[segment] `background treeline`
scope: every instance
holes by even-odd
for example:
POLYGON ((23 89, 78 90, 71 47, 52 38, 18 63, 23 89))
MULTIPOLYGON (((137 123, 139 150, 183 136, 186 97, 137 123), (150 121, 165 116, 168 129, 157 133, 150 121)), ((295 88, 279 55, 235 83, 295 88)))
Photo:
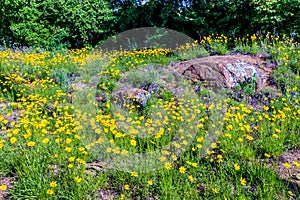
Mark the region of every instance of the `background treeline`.
POLYGON ((176 30, 186 34, 196 39, 200 39, 201 36, 216 33, 236 37, 259 32, 263 33, 270 32, 273 34, 285 34, 296 37, 300 32, 300 0, 0 0, 0 45, 9 47, 14 46, 29 46, 58 47, 79 48, 88 45, 94 46, 100 41, 119 32, 134 28, 151 26, 168 28, 176 30))

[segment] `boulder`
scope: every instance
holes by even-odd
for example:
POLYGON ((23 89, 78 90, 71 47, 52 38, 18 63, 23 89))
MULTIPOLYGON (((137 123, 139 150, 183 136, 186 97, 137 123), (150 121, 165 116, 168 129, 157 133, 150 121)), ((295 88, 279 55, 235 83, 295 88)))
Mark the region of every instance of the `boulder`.
POLYGON ((125 88, 120 90, 119 90, 112 93, 112 98, 113 102, 117 104, 122 106, 125 104, 126 104, 134 102, 138 103, 140 106, 144 107, 146 104, 150 96, 150 93, 147 91, 142 89, 136 88, 125 88))
POLYGON ((230 55, 220 56, 219 55, 193 59, 170 64, 168 67, 171 69, 176 71, 181 74, 186 78, 192 81, 193 83, 207 81, 208 85, 220 88, 224 88, 225 87, 231 89, 235 87, 235 86, 252 78, 255 78, 255 83, 256 81, 258 91, 267 86, 267 81, 271 75, 274 69, 266 66, 266 61, 260 57, 256 57, 247 55, 230 55))

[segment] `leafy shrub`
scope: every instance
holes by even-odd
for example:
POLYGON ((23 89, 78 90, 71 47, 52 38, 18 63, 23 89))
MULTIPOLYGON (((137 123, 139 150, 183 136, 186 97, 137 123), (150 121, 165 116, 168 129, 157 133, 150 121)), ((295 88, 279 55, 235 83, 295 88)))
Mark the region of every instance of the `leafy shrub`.
POLYGON ((202 39, 201 36, 217 33, 235 37, 251 34, 261 30, 266 32, 276 30, 276 32, 284 33, 288 34, 292 32, 299 33, 300 16, 299 1, 295 0, 238 0, 232 1, 226 0, 222 1, 218 0, 197 0, 179 1, 163 0, 153 1, 155 0, 141 1, 125 0, 121 1, 113 0, 109 0, 114 8, 115 15, 118 19, 116 22, 117 31, 123 31, 134 28, 149 26, 165 27, 182 32, 196 39, 202 39), (160 13, 158 15, 153 13, 160 13))
POLYGON ((0 35, 3 35, 1 43, 16 44, 31 46, 64 47, 81 47, 88 44, 93 44, 104 38, 111 30, 111 21, 113 20, 112 11, 105 0, 87 0, 83 1, 77 0, 72 1, 64 0, 56 1, 48 0, 44 1, 36 0, 7 0, 2 6, 2 11, 0 23, 3 24, 0 30, 0 35))
POLYGON ((299 32, 300 26, 299 27, 300 20, 299 16, 300 12, 300 5, 298 0, 252 0, 252 4, 254 8, 254 13, 253 18, 251 22, 251 26, 255 29, 267 31, 275 31, 283 33, 286 33, 286 31, 295 32, 299 32))

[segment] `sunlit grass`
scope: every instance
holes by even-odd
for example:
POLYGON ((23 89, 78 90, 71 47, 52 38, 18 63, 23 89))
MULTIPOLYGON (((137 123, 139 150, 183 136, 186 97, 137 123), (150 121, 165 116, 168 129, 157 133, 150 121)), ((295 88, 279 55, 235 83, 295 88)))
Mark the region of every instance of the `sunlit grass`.
MULTIPOLYGON (((265 36, 254 35, 243 38, 229 38, 217 35, 205 37, 198 43, 188 44, 173 51, 169 49, 150 49, 104 53, 86 48, 79 50, 68 50, 57 52, 48 52, 40 50, 22 51, 7 50, 0 52, 0 128, 0 177, 16 177, 16 181, 10 189, 0 183, 0 191, 9 190, 9 195, 14 199, 97 199, 97 191, 101 188, 116 190, 116 199, 134 199, 156 197, 164 199, 287 199, 298 196, 297 191, 291 189, 276 173, 276 162, 281 154, 290 149, 300 149, 299 131, 300 119, 299 44, 286 36, 278 37, 269 35, 265 36), (232 50, 243 53, 257 54, 264 53, 279 64, 273 75, 277 81, 286 85, 286 91, 280 96, 269 100, 270 104, 256 110, 245 103, 226 98, 222 104, 208 104, 200 99, 176 98, 164 88, 160 91, 161 97, 152 97, 141 113, 141 105, 131 104, 122 105, 128 109, 127 114, 114 110, 112 94, 118 87, 117 83, 125 73, 129 74, 128 79, 133 83, 157 80, 153 76, 140 80, 140 75, 129 70, 155 65, 163 66, 175 61, 217 54, 229 54, 232 50), (110 169, 109 163, 105 163, 107 168, 90 171, 87 165, 108 157, 121 156, 125 157, 137 153, 152 152, 157 150, 160 152, 157 166, 158 170, 145 173, 123 171, 110 169), (216 133, 219 137, 210 144, 209 149, 204 149, 205 138, 213 126, 223 126, 222 131, 216 133), (211 113, 225 109, 224 119, 211 118, 211 113), (107 101, 97 102, 91 91, 104 96, 107 101), (178 132, 180 138, 171 144, 171 148, 164 148, 178 132), (146 134, 147 138, 139 137, 141 132, 146 134), (174 148, 182 154, 174 154, 174 148), (125 122, 122 126, 118 125, 118 121, 125 122), (205 156, 201 158, 201 152, 206 152, 205 156), (193 120, 197 123, 190 125, 193 120)), ((285 169, 294 168, 300 170, 300 160, 285 164, 285 169)), ((207 89, 203 86, 200 94, 207 89)))

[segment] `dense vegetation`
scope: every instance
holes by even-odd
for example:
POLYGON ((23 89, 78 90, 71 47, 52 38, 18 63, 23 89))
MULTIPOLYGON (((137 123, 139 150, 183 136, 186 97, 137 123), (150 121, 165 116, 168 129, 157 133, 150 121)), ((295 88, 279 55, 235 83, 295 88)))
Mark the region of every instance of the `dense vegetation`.
MULTIPOLYGON (((102 199, 110 197, 114 199, 286 199, 297 199, 299 195, 299 176, 300 162, 293 153, 300 149, 299 131, 300 119, 299 44, 286 36, 281 37, 252 35, 250 41, 246 38, 235 39, 214 35, 200 41, 201 45, 189 44, 171 52, 167 49, 150 49, 104 53, 92 51, 86 48, 80 50, 46 51, 39 49, 5 50, 0 52, 0 128, 0 199, 2 194, 13 199, 102 199), (219 103, 207 104, 206 98, 213 95, 204 83, 199 83, 199 90, 195 99, 178 98, 176 102, 172 92, 162 88, 158 96, 150 99, 142 110, 138 104, 125 104, 130 110, 126 113, 113 112, 112 92, 117 89, 117 82, 126 75, 128 82, 138 84, 155 83, 157 73, 145 73, 134 69, 145 69, 150 66, 163 66, 171 62, 214 54, 225 54, 232 51, 255 54, 264 52, 278 63, 273 75, 278 91, 268 96, 263 93, 258 107, 254 108, 245 101, 238 101, 227 96, 223 104, 227 109, 223 120, 219 118, 211 118, 213 113, 221 108, 219 103), (127 171, 112 165, 96 155, 117 156, 122 155, 131 161, 133 153, 143 153, 161 149, 161 156, 154 170, 147 166, 144 172, 138 171, 140 163, 134 162, 137 170, 127 171), (218 138, 207 145, 205 139, 212 126, 223 126, 218 138), (180 135, 175 147, 184 152, 180 156, 167 149, 163 149, 176 133, 180 135), (104 94, 97 101, 89 89, 95 81, 97 94, 104 94), (146 127, 147 132, 151 137, 144 138, 134 135, 146 127), (89 137, 96 134, 98 137, 88 143, 83 143, 85 137, 89 137), (130 126, 125 129, 117 124, 121 120, 130 126), (191 126, 190 119, 195 119, 197 124, 191 126), (230 49, 228 41, 232 41, 235 46, 230 49), (291 156, 284 161, 283 156, 291 156), (203 150, 207 154, 201 157, 203 150)), ((250 83, 241 87, 249 89, 242 94, 253 99, 257 94, 250 83)))
POLYGON ((215 33, 236 37, 259 32, 265 34, 270 31, 273 34, 284 34, 298 36, 294 34, 299 34, 300 14, 300 4, 298 0, 209 0, 148 0, 144 1, 138 0, 84 0, 86 1, 76 0, 72 1, 66 0, 55 1, 51 0, 42 1, 36 0, 1 0, 0 7, 1 12, 0 15, 0 44, 9 46, 31 46, 56 47, 83 47, 89 45, 95 45, 101 40, 105 39, 110 35, 134 28, 150 26, 170 28, 186 34, 196 39, 215 33))
POLYGON ((299 43, 300 21, 300 4, 297 0, 105 0, 0 0, 0 199, 180 199, 300 199, 300 47, 299 43), (170 63, 212 55, 224 55, 232 53, 256 57, 261 56, 272 69, 272 75, 269 80, 272 87, 257 91, 257 84, 251 79, 245 80, 229 90, 222 90, 222 99, 214 100, 216 94, 205 81, 194 82, 174 75, 168 71, 164 71, 170 63), (174 49, 154 48, 123 50, 104 52, 94 47, 108 37, 129 29, 149 26, 170 28, 186 34, 197 40, 174 49), (116 99, 116 92, 125 82, 139 88, 153 88, 149 99, 116 99), (151 152, 159 152, 146 165, 139 156, 151 152), (185 95, 180 95, 167 87, 176 83, 187 90, 179 90, 185 95), (257 103, 251 104, 253 98, 257 103), (117 107, 118 102, 123 109, 117 107))

